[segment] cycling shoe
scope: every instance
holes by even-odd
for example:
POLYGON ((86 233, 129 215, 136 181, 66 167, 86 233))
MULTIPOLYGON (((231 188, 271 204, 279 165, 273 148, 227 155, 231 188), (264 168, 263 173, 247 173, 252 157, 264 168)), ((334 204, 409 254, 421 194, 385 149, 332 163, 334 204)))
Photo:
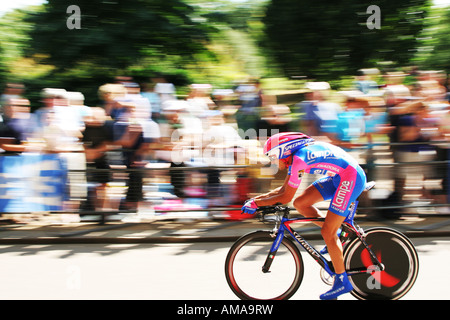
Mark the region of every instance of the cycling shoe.
POLYGON ((332 300, 337 299, 337 297, 341 295, 349 292, 353 290, 353 287, 348 278, 347 274, 344 272, 344 273, 335 275, 333 286, 330 290, 320 296, 321 301, 322 300, 332 300))

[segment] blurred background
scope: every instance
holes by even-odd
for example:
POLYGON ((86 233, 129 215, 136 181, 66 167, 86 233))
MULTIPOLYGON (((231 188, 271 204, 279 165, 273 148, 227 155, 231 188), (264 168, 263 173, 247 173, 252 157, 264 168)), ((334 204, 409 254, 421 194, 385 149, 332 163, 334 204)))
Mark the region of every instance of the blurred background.
MULTIPOLYGON (((320 2, 301 0, 173 0, 81 1, 26 0, 0 4, 0 86, 1 90, 0 157, 0 221, 4 224, 44 221, 72 222, 97 220, 143 221, 171 217, 243 219, 239 209, 245 200, 282 184, 286 173, 275 170, 262 155, 262 147, 268 136, 283 131, 301 131, 344 148, 357 158, 376 187, 361 198, 361 213, 386 218, 417 214, 446 216, 449 212, 450 188, 449 135, 450 3, 442 0, 362 1, 353 0, 320 2), (380 15, 366 9, 371 5, 379 6, 380 15), (369 28, 368 21, 377 21, 380 28, 369 28)), ((320 176, 306 176, 299 192, 320 176)))

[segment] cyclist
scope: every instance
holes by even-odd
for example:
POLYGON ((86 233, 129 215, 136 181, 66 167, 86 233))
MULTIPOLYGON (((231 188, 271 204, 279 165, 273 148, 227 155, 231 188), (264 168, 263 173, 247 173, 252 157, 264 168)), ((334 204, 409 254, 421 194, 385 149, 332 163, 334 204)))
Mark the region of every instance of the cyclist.
POLYGON ((320 299, 336 299, 339 295, 349 292, 353 289, 348 279, 343 260, 343 249, 337 233, 341 225, 350 212, 351 206, 364 189, 366 182, 365 173, 354 158, 342 149, 329 143, 316 141, 310 137, 300 132, 285 132, 274 135, 268 139, 264 146, 264 152, 270 159, 272 163, 277 165, 280 170, 288 169, 287 176, 282 186, 271 191, 246 201, 242 208, 243 213, 255 213, 258 207, 291 202, 300 184, 303 173, 322 174, 326 176, 312 183, 306 190, 295 199, 293 204, 297 211, 306 217, 321 217, 320 212, 313 204, 326 200, 331 200, 324 222, 318 224, 321 228, 321 233, 325 241, 326 247, 332 261, 335 273, 333 287, 327 292, 321 295, 320 299))

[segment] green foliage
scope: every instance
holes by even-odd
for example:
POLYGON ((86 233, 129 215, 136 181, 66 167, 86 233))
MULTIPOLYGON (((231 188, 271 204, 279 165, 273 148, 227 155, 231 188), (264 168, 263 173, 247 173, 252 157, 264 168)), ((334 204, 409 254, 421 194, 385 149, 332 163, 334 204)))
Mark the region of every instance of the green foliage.
POLYGON ((44 87, 62 87, 72 91, 83 91, 89 105, 96 104, 98 85, 111 81, 118 75, 130 75, 140 82, 147 82, 151 76, 163 74, 180 88, 194 82, 210 83, 217 87, 231 87, 235 82, 252 76, 267 78, 262 82, 266 88, 281 91, 286 87, 301 88, 299 81, 284 82, 285 76, 300 79, 312 78, 328 81, 334 86, 341 87, 357 69, 371 67, 395 67, 416 64, 420 67, 449 70, 448 53, 450 49, 450 14, 448 10, 433 8, 428 16, 429 2, 425 0, 403 0, 397 1, 377 0, 361 3, 356 0, 311 1, 307 0, 124 0, 115 1, 87 0, 62 1, 49 0, 46 4, 22 10, 15 10, 0 18, 0 85, 6 81, 21 81, 26 85, 35 106, 39 105, 39 92, 44 87), (381 29, 368 29, 366 24, 369 14, 365 12, 369 5, 378 5, 381 10, 381 29), (66 23, 71 13, 66 13, 68 5, 78 5, 81 10, 81 29, 68 29, 66 23))
POLYGON ((450 44, 450 8, 441 8, 437 7, 431 9, 422 32, 419 37, 419 46, 417 47, 416 54, 412 62, 425 69, 439 70, 443 70, 448 74, 450 71, 450 62, 449 58, 450 44))
POLYGON ((326 1, 292 0, 272 0, 268 6, 264 21, 267 38, 265 44, 273 53, 274 58, 281 64, 285 73, 290 76, 296 76, 300 75, 325 80, 335 79, 342 75, 353 74, 360 68, 374 66, 379 61, 393 61, 395 65, 407 64, 414 53, 417 42, 416 37, 422 29, 424 18, 428 4, 428 0, 410 0, 394 1, 382 0, 363 3, 357 0, 326 1), (370 14, 366 13, 368 5, 378 5, 381 10, 381 29, 370 29, 365 25, 370 14))
POLYGON ((70 14, 66 13, 68 5, 66 1, 49 0, 45 12, 32 14, 29 19, 34 25, 31 35, 30 52, 48 54, 48 62, 54 65, 59 69, 71 68, 84 61, 92 62, 98 65, 114 68, 123 69, 132 64, 151 49, 159 54, 184 56, 188 60, 194 53, 205 50, 204 43, 208 41, 207 33, 202 25, 193 21, 190 16, 193 12, 191 7, 178 0, 146 0, 104 1, 80 0, 69 3, 79 7, 81 11, 81 29, 69 29, 66 24, 70 14))
POLYGON ((0 47, 0 71, 1 85, 8 81, 17 81, 11 75, 10 70, 10 66, 18 57, 22 55, 22 51, 24 46, 29 39, 26 35, 27 29, 29 31, 30 25, 25 23, 23 20, 25 13, 17 9, 16 11, 10 12, 1 17, 0 22, 0 32, 1 36, 0 47))
POLYGON ((7 67, 4 60, 3 55, 3 50, 0 46, 0 86, 3 87, 4 83, 5 85, 7 74, 7 67))
POLYGON ((81 9, 80 29, 69 29, 66 22, 74 12, 67 13, 68 1, 49 0, 40 11, 31 11, 24 20, 33 26, 28 34, 29 40, 25 52, 28 57, 41 56, 40 63, 54 66, 53 70, 40 78, 42 87, 55 84, 68 90, 81 91, 86 95, 88 104, 95 104, 97 99, 97 89, 101 84, 113 81, 115 76, 123 75, 143 77, 143 72, 147 72, 145 81, 160 73, 170 76, 184 84, 189 81, 179 71, 197 55, 208 51, 206 46, 209 42, 209 34, 214 29, 195 21, 195 13, 192 7, 179 0, 134 0, 112 1, 84 0, 72 1, 69 5, 76 5, 81 9))

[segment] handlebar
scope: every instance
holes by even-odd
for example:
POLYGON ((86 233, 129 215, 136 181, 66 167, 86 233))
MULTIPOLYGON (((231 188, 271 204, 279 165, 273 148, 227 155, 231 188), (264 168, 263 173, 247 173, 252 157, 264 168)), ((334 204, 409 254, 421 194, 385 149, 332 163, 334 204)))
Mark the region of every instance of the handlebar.
POLYGON ((269 214, 282 213, 287 216, 289 213, 291 209, 289 207, 277 204, 278 205, 267 206, 259 207, 256 212, 260 214, 262 216, 269 214))

